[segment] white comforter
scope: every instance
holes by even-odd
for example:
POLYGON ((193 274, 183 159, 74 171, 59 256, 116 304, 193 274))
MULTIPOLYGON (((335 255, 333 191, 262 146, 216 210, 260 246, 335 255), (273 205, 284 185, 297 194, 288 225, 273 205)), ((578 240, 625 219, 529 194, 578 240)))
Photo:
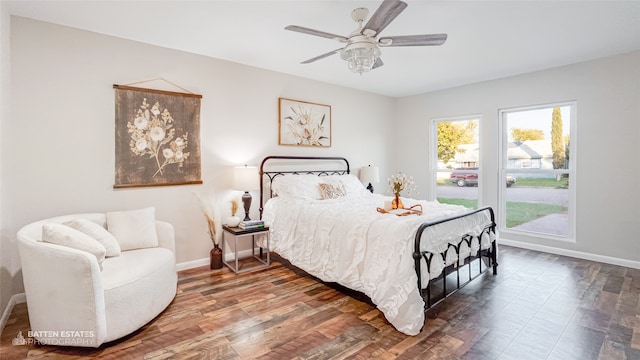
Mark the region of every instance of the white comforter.
MULTIPOLYGON (((271 232, 271 249, 290 261, 294 265, 327 282, 336 282, 366 294, 397 330, 409 335, 417 335, 424 324, 424 304, 417 287, 417 276, 414 268, 413 251, 415 234, 420 224, 469 212, 466 207, 422 201, 423 215, 399 216, 378 213, 375 208, 383 206, 384 201, 391 198, 373 194, 365 197, 346 197, 328 200, 309 200, 281 197, 271 198, 265 206, 263 217, 271 232)), ((438 253, 445 250, 449 241, 457 243, 465 233, 480 234, 484 226, 491 221, 485 212, 455 222, 429 229, 423 236, 422 249, 438 253), (424 236, 428 236, 429 241, 424 241, 424 236)), ((430 275, 423 266, 423 284, 427 284, 429 278, 437 277, 444 266, 437 256, 430 275)), ((406 208, 418 201, 402 198, 406 208)), ((487 236, 482 242, 482 248, 488 247, 491 239, 487 236)), ((476 253, 477 246, 470 251, 476 253)))

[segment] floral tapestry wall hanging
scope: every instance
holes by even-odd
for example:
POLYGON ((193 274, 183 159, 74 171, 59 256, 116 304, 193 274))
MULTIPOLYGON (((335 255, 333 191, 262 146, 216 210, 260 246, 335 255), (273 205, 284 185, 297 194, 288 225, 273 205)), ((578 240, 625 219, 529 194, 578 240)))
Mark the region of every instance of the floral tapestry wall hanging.
POLYGON ((326 147, 331 147, 331 106, 283 98, 279 98, 279 145, 311 146, 326 147))
POLYGON ((115 93, 115 188, 149 186, 201 184, 200 133, 200 105, 201 95, 131 87, 120 85, 114 85, 115 93))

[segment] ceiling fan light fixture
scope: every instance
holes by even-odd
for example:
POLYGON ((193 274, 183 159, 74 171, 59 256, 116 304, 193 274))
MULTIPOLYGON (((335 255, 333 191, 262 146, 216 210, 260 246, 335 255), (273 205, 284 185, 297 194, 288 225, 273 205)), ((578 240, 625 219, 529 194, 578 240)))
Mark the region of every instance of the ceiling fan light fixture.
POLYGON ((294 25, 287 25, 284 29, 305 34, 332 39, 347 44, 343 48, 337 49, 304 61, 300 64, 308 64, 327 57, 340 53, 342 59, 346 61, 350 71, 361 74, 380 67, 384 65, 379 47, 426 46, 436 46, 441 45, 447 40, 447 34, 434 34, 391 36, 387 36, 376 39, 381 32, 407 7, 406 3, 400 0, 384 0, 365 24, 364 20, 367 18, 369 12, 367 8, 356 8, 351 12, 352 19, 358 24, 358 28, 347 36, 343 36, 294 25))
POLYGON ((380 51, 375 44, 367 43, 357 43, 346 47, 344 51, 342 51, 341 56, 347 63, 348 69, 352 72, 361 74, 370 71, 374 65, 377 59, 380 55, 380 51))

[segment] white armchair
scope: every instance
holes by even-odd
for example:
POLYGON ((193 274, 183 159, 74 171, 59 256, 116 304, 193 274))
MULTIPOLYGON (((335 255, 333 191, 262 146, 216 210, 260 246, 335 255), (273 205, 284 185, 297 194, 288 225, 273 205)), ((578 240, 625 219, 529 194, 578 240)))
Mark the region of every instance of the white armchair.
POLYGON ((119 256, 107 257, 101 264, 95 255, 89 252, 43 241, 43 225, 49 223, 63 223, 75 219, 87 219, 106 227, 106 214, 93 213, 63 216, 39 221, 25 226, 17 233, 29 318, 33 336, 41 344, 93 347, 98 347, 103 343, 118 339, 135 331, 160 314, 171 302, 176 295, 177 277, 175 266, 175 243, 173 226, 167 222, 155 221, 155 229, 157 233, 158 246, 127 250, 123 248, 119 256))

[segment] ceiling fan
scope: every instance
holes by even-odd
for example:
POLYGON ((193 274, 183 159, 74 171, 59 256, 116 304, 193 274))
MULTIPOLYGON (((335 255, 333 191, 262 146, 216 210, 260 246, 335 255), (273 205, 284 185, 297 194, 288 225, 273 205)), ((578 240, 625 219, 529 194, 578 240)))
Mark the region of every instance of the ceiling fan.
POLYGON ((302 64, 308 64, 335 54, 340 53, 342 59, 346 61, 349 69, 353 72, 361 74, 384 65, 379 55, 381 55, 380 47, 411 46, 434 46, 441 45, 447 40, 447 34, 432 34, 377 37, 407 6, 405 2, 397 0, 384 0, 365 25, 363 24, 369 12, 367 8, 357 8, 352 11, 351 16, 354 21, 358 23, 358 28, 346 37, 295 25, 285 26, 286 30, 332 39, 347 44, 343 47, 315 57, 302 62, 302 64))

